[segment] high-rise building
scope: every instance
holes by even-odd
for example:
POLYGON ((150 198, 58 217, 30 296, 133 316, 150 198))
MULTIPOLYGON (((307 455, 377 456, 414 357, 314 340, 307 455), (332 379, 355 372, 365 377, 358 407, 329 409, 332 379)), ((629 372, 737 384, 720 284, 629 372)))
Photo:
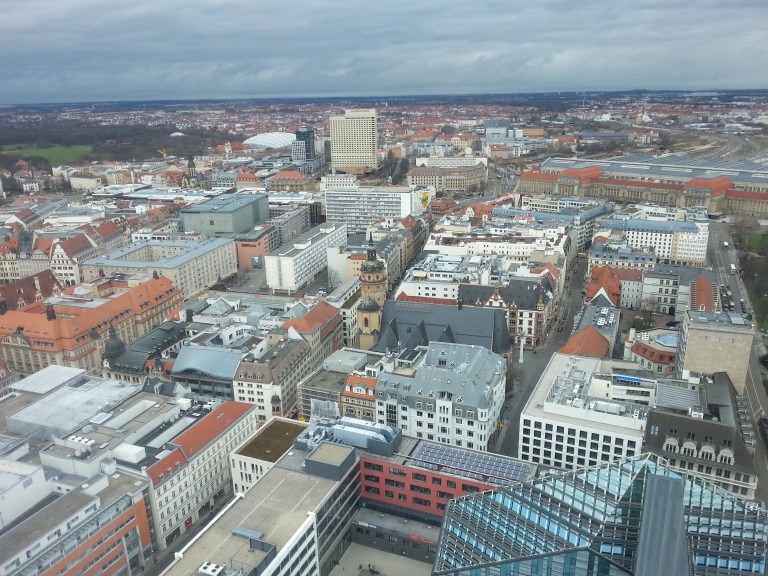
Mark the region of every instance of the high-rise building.
POLYGON ((350 109, 345 111, 343 116, 330 116, 331 165, 332 171, 339 171, 348 173, 361 174, 377 170, 379 166, 377 139, 377 117, 375 109, 350 109))
POLYGON ((304 160, 311 160, 316 156, 315 139, 315 134, 314 129, 305 127, 303 127, 295 132, 297 142, 303 144, 304 160))
POLYGON ((756 503, 736 497, 718 488, 695 479, 687 479, 668 467, 665 461, 654 456, 639 456, 609 464, 541 477, 531 481, 453 499, 448 501, 433 574, 490 576, 499 574, 599 575, 721 575, 763 573, 765 561, 766 520, 764 510, 756 503))

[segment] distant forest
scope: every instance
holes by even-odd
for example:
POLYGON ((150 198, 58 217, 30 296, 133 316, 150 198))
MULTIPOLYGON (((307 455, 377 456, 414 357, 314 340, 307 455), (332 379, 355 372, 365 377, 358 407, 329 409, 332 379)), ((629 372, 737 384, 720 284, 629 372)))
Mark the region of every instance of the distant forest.
MULTIPOLYGON (((90 125, 83 122, 72 121, 68 122, 42 122, 38 123, 12 122, 0 127, 0 146, 19 145, 26 147, 46 148, 56 146, 92 145, 93 151, 81 159, 85 161, 140 161, 154 157, 162 157, 161 151, 170 156, 184 157, 203 154, 207 149, 228 140, 243 140, 248 136, 215 130, 196 129, 184 130, 184 137, 170 137, 179 130, 173 125, 163 126, 117 125, 112 126, 90 125)), ((44 170, 50 168, 50 162, 45 158, 26 155, 22 156, 11 151, 0 153, 0 167, 12 170, 15 163, 22 157, 35 167, 44 170)))

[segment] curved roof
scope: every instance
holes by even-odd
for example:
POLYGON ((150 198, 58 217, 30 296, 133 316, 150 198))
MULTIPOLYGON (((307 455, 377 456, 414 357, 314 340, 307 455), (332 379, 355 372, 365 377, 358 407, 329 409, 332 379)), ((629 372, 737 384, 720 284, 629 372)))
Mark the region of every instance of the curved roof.
POLYGON ((291 143, 296 140, 295 134, 287 132, 271 132, 259 134, 247 139, 242 143, 250 147, 275 148, 284 148, 290 146, 291 143))
POLYGON ((227 349, 201 346, 182 346, 172 369, 172 374, 178 374, 189 370, 196 371, 210 377, 221 379, 233 379, 242 356, 241 352, 227 349))

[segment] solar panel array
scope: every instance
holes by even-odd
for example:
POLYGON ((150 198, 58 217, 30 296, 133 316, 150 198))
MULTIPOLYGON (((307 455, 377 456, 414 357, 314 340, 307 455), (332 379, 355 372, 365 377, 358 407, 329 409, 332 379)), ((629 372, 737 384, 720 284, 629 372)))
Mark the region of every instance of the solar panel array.
POLYGON ((492 454, 476 452, 429 442, 421 442, 413 456, 413 464, 425 469, 444 472, 480 481, 484 481, 499 485, 508 486, 528 479, 532 466, 527 463, 497 456, 492 454))

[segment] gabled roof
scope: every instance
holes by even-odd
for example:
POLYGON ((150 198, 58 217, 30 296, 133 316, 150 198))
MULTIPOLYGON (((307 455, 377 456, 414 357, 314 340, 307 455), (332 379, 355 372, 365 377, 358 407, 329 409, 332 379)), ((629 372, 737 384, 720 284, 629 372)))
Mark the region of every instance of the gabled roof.
POLYGON ((559 353, 600 358, 608 358, 610 346, 609 342, 597 329, 590 325, 570 337, 563 347, 558 350, 559 353))
POLYGON ((59 243, 58 245, 70 259, 76 259, 94 249, 93 241, 85 234, 79 234, 59 243))
POLYGON ((293 327, 298 331, 302 333, 312 333, 326 325, 335 317, 339 315, 339 309, 338 309, 325 301, 321 300, 306 314, 301 319, 291 319, 285 322, 282 327, 287 328, 293 327))
POLYGON ((5 285, 0 285, 0 299, 5 302, 8 310, 16 310, 19 306, 20 301, 23 301, 23 305, 30 304, 42 298, 47 298, 53 295, 62 293, 64 289, 55 275, 50 269, 21 279, 5 285))

